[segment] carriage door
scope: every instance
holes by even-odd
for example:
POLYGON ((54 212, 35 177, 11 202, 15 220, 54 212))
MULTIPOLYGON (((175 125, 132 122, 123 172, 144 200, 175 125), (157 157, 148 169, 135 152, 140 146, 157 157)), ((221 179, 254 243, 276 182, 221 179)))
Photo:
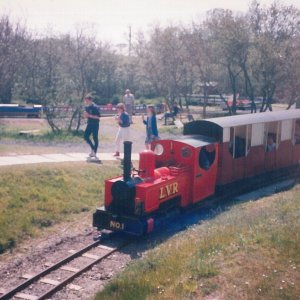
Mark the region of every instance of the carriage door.
POLYGON ((243 179, 245 176, 246 157, 250 148, 250 141, 249 137, 251 137, 251 125, 244 125, 242 126, 238 126, 231 128, 230 135, 230 139, 229 150, 232 155, 233 159, 233 174, 232 180, 234 181, 243 179))
POLYGON ((291 165, 293 160, 293 143, 292 139, 293 129, 293 121, 294 120, 291 119, 287 120, 283 120, 281 121, 281 125, 279 129, 280 131, 280 142, 278 147, 277 156, 277 164, 279 168, 283 168, 291 165))
POLYGON ((211 195, 214 194, 215 190, 217 170, 218 144, 210 144, 197 149, 197 154, 195 158, 195 168, 193 190, 193 203, 194 203, 211 195))
POLYGON ((293 140, 294 146, 293 159, 293 163, 296 164, 299 162, 300 158, 300 119, 296 120, 295 119, 294 126, 293 140))

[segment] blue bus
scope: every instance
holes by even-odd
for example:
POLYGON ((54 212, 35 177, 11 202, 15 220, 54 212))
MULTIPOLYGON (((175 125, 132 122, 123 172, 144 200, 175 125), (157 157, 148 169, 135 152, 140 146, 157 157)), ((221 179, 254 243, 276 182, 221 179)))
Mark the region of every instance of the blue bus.
POLYGON ((2 118, 6 117, 11 118, 18 118, 16 117, 23 118, 40 118, 42 117, 43 109, 42 105, 24 106, 17 104, 0 104, 0 117, 2 118))

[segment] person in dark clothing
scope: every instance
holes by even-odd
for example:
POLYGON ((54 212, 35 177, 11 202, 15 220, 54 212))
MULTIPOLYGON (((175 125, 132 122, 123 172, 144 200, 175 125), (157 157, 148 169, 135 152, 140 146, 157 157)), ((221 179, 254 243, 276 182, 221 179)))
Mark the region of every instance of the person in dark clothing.
POLYGON ((157 126, 156 115, 155 111, 154 106, 148 106, 147 111, 147 117, 146 121, 143 114, 142 117, 143 122, 146 126, 146 138, 145 143, 146 149, 150 149, 150 146, 151 142, 159 139, 157 126))
POLYGON ((165 121, 164 124, 167 125, 167 120, 168 118, 172 118, 174 122, 177 115, 179 112, 179 108, 176 102, 174 102, 172 110, 170 113, 165 113, 164 116, 165 121))
POLYGON ((89 145, 91 149, 91 153, 88 155, 91 157, 96 157, 98 146, 98 136, 100 117, 100 112, 97 106, 93 103, 93 98, 89 95, 87 95, 84 100, 85 104, 85 108, 84 117, 87 118, 87 126, 84 133, 84 139, 89 145), (90 137, 92 135, 93 139, 93 143, 90 137))

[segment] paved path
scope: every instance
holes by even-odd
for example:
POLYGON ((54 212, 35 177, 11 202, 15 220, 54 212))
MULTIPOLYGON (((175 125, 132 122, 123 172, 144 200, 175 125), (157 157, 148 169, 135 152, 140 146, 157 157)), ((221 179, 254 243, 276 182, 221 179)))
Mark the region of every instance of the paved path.
MULTIPOLYGON (((18 155, 4 156, 0 156, 0 166, 20 165, 25 164, 48 163, 62 162, 66 162, 87 161, 87 153, 66 153, 64 154, 53 154, 31 155, 18 155)), ((101 161, 112 161, 116 160, 112 153, 99 153, 98 156, 101 161)), ((138 160, 138 154, 133 152, 132 156, 132 160, 138 160)), ((122 154, 119 158, 123 158, 122 154)))

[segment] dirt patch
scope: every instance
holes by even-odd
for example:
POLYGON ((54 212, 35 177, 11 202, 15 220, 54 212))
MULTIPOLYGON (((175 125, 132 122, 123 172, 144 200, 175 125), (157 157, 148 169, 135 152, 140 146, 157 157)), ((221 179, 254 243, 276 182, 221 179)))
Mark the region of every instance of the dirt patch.
MULTIPOLYGON (((35 239, 29 239, 20 246, 11 252, 0 256, 0 276, 1 288, 7 291, 24 281, 23 275, 28 274, 32 275, 40 272, 52 264, 70 255, 69 250, 77 250, 82 248, 93 241, 93 237, 98 233, 93 230, 91 223, 91 215, 87 214, 80 217, 80 222, 76 221, 67 224, 63 224, 56 226, 49 230, 45 231, 42 237, 35 239)), ((97 291, 103 287, 106 282, 112 278, 114 274, 124 267, 131 258, 130 252, 126 251, 122 253, 116 253, 103 264, 94 267, 89 271, 85 273, 72 283, 84 288, 79 291, 72 291, 66 288, 51 299, 90 299, 97 291)), ((60 271, 50 275, 52 279, 59 280, 63 277, 60 271)), ((27 292, 34 295, 35 293, 34 287, 30 287, 27 292)), ((45 289, 50 287, 45 285, 45 289)))
MULTIPOLYGON (((29 239, 20 246, 9 253, 0 256, 0 276, 1 288, 8 291, 17 285, 25 281, 22 275, 39 273, 50 265, 69 255, 69 250, 77 250, 82 248, 93 241, 93 237, 99 233, 93 229, 91 225, 91 213, 83 214, 79 217, 80 221, 75 221, 68 223, 57 225, 52 228, 44 231, 43 236, 36 239, 29 239)), ((156 243, 155 236, 134 241, 120 251, 115 253, 102 263, 96 265, 75 280, 71 283, 83 288, 78 291, 71 290, 67 287, 62 290, 51 298, 57 300, 63 299, 82 300, 92 299, 96 293, 102 289, 113 277, 124 269, 128 263, 134 259, 140 258, 146 250, 153 247, 156 243)), ((50 279, 57 280, 64 278, 62 271, 58 271, 50 275, 50 279)), ((41 294, 41 290, 36 291, 33 284, 25 292, 32 295, 41 294)), ((116 244, 117 240, 112 240, 105 243, 112 248, 116 244)), ((45 291, 51 286, 45 286, 45 291)))

